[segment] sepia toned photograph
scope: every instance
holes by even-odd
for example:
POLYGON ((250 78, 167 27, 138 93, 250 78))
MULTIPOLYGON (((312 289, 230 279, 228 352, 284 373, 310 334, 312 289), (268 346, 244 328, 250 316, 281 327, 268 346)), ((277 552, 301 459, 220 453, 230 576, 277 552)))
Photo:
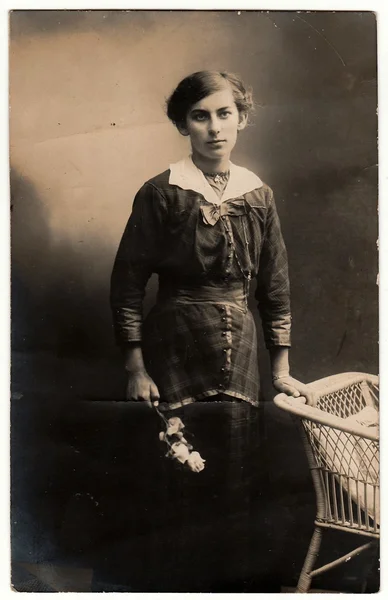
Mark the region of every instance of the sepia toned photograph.
POLYGON ((379 547, 380 533, 378 182, 377 15, 373 11, 181 10, 14 10, 9 12, 9 104, 11 240, 11 586, 18 592, 375 593, 380 589, 379 547))

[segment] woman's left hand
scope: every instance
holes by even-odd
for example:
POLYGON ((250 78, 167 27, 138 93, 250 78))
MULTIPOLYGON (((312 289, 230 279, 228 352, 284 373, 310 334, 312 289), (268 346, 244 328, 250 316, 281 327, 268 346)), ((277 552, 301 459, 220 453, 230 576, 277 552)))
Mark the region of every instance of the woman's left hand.
POLYGON ((308 405, 313 405, 313 400, 312 393, 309 391, 307 386, 301 382, 288 375, 288 376, 273 380, 273 384, 274 388, 279 392, 284 393, 288 395, 296 398, 301 396, 305 397, 308 405))

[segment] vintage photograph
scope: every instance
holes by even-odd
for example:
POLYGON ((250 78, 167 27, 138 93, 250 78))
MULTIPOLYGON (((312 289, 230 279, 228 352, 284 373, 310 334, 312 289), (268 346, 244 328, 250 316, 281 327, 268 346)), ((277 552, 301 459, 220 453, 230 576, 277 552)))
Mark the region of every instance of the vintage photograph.
POLYGON ((380 520, 379 390, 377 15, 370 11, 145 10, 16 10, 9 12, 9 68, 11 223, 11 588, 21 592, 79 592, 376 593, 380 587, 379 556, 380 520))

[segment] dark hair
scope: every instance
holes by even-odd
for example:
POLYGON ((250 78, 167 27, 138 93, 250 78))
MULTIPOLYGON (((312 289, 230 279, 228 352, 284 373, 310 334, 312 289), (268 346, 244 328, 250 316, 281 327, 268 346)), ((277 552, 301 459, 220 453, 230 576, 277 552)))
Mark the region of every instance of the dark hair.
POLYGON ((193 73, 182 80, 178 85, 167 101, 167 117, 176 125, 184 125, 186 122, 186 118, 191 106, 209 95, 222 90, 229 85, 233 94, 236 106, 240 113, 248 113, 252 111, 253 105, 252 91, 246 88, 242 81, 237 75, 227 72, 205 70, 193 73))

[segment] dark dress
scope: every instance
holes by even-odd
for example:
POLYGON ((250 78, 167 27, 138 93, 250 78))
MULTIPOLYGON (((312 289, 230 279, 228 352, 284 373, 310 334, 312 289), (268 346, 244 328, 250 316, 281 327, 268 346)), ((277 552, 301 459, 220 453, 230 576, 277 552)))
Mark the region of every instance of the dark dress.
MULTIPOLYGON (((260 443, 259 378, 255 321, 248 307, 249 281, 256 280, 256 296, 267 347, 290 345, 290 311, 287 257, 272 191, 249 171, 231 164, 230 179, 220 203, 200 171, 187 159, 145 183, 136 196, 132 212, 120 244, 112 274, 111 301, 117 343, 141 342, 147 370, 157 385, 161 396, 160 408, 167 416, 180 415, 193 445, 207 462, 202 473, 193 473, 175 461, 163 457, 164 446, 156 439, 160 446, 160 479, 150 483, 149 493, 157 495, 158 506, 153 527, 155 532, 148 559, 154 566, 173 557, 173 572, 165 585, 160 578, 159 591, 225 591, 229 582, 249 577, 258 537, 253 518, 262 507, 265 455, 260 443), (156 304, 143 323, 142 304, 146 284, 152 272, 159 275, 159 291, 156 304), (164 507, 160 521, 160 506, 164 507)), ((159 589, 157 583, 140 586, 143 591, 159 589)))
POLYGON ((272 191, 248 170, 233 166, 221 204, 212 203, 212 190, 199 170, 188 159, 146 182, 136 196, 131 215, 121 241, 112 274, 111 301, 116 337, 119 344, 141 341, 149 372, 158 386, 162 400, 172 408, 221 393, 258 405, 259 383, 255 321, 247 305, 248 279, 256 279, 256 296, 267 346, 290 346, 290 308, 287 257, 272 191), (153 272, 159 275, 159 301, 142 324, 142 303, 146 283, 153 272))

